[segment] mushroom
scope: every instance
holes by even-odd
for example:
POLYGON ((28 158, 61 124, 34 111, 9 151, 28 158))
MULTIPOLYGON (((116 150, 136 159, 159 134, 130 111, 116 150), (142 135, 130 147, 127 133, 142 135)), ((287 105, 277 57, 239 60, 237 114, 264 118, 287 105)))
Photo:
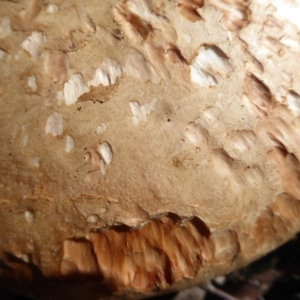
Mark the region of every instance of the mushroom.
POLYGON ((292 238, 300 229, 300 118, 299 59, 300 4, 296 1, 184 0, 169 1, 143 0, 84 1, 58 1, 45 5, 39 0, 24 1, 2 1, 0 9, 0 97, 1 103, 0 158, 0 287, 43 298, 113 298, 135 299, 163 292, 179 290, 193 283, 204 283, 213 276, 221 276, 255 260, 292 238), (26 253, 29 259, 19 259, 20 253, 26 253))

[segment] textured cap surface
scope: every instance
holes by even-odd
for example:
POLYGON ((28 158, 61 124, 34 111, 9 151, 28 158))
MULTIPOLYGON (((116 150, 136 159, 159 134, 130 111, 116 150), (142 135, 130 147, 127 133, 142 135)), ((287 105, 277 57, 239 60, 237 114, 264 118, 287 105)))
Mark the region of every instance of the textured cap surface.
POLYGON ((0 132, 0 281, 8 287, 43 298, 74 297, 139 298, 164 291, 179 289, 231 271, 256 259, 290 239, 300 228, 300 119, 299 54, 299 18, 295 17, 300 8, 296 1, 246 0, 167 1, 159 0, 68 1, 58 0, 49 3, 39 0, 2 1, 0 9, 0 101, 1 105, 0 132))

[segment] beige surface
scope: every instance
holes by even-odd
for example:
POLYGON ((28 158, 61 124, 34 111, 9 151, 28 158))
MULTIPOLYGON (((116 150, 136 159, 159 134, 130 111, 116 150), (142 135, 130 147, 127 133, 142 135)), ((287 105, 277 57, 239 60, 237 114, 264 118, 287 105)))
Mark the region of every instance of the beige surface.
POLYGON ((284 10, 279 1, 194 1, 129 0, 125 1, 45 1, 32 0, 22 2, 0 1, 0 78, 1 124, 0 256, 6 266, 0 276, 30 280, 36 266, 45 278, 67 278, 83 274, 101 282, 107 287, 110 281, 114 292, 121 295, 123 290, 147 293, 160 288, 177 288, 202 281, 245 264, 272 250, 291 237, 299 230, 300 202, 299 130, 300 96, 298 61, 300 49, 296 2, 286 1, 284 10))

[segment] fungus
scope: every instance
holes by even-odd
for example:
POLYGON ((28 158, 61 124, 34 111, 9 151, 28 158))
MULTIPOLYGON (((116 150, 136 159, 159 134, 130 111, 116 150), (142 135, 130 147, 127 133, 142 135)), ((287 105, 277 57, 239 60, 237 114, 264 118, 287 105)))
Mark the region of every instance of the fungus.
POLYGON ((0 1, 0 98, 1 102, 0 201, 0 239, 1 275, 0 288, 9 288, 36 298, 67 299, 78 297, 109 299, 143 298, 205 282, 213 276, 222 276, 266 254, 292 237, 300 230, 300 128, 299 51, 299 2, 286 0, 177 0, 173 1, 145 0, 88 1, 29 1, 0 1))

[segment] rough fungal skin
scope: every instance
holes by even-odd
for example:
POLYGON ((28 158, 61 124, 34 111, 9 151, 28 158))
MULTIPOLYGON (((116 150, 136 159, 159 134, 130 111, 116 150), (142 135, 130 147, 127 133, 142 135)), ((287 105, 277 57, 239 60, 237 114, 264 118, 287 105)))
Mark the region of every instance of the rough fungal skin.
POLYGON ((299 36, 300 5, 297 1, 245 0, 110 0, 87 0, 57 1, 47 4, 40 0, 0 1, 0 95, 1 111, 0 126, 0 288, 14 289, 41 299, 134 299, 151 296, 157 293, 182 289, 190 284, 198 284, 236 269, 262 256, 291 238, 300 230, 300 74, 298 64, 300 51, 299 36))

